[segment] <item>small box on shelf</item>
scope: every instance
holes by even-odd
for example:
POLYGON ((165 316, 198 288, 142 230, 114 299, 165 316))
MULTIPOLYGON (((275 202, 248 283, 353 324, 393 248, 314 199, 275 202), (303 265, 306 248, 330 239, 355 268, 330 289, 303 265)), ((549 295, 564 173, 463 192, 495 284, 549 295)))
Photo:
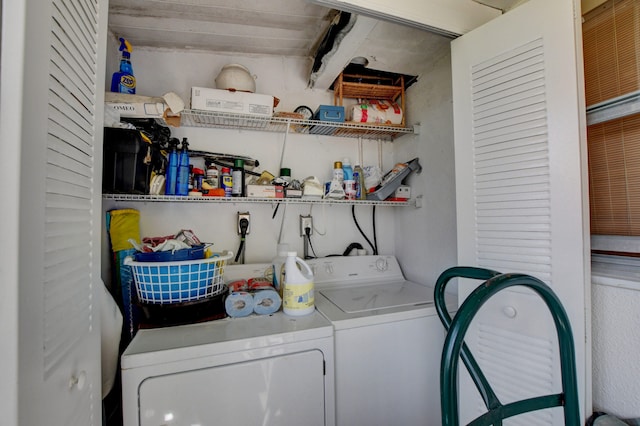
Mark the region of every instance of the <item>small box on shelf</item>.
MULTIPOLYGON (((313 120, 335 123, 343 123, 345 120, 345 110, 343 106, 320 105, 316 110, 313 116, 313 120)), ((309 133, 314 134, 322 134, 329 135, 335 133, 337 127, 317 125, 318 126, 313 126, 309 129, 309 133)))
POLYGON ((195 110, 211 111, 224 113, 243 114, 264 117, 271 117, 273 114, 274 102, 274 97, 269 95, 260 94, 237 91, 223 90, 199 87, 192 87, 191 96, 191 108, 195 110))

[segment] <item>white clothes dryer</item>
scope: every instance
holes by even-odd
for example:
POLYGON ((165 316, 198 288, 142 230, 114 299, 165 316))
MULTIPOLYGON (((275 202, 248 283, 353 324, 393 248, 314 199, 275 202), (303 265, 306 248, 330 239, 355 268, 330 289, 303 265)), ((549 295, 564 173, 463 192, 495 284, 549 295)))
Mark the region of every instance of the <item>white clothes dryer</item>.
MULTIPOLYGON (((124 426, 186 425, 191 426, 218 425, 222 426, 253 425, 294 426, 303 425, 334 426, 335 417, 333 329, 329 321, 317 312, 303 317, 288 317, 280 312, 269 316, 252 315, 244 318, 227 318, 198 324, 139 330, 121 357, 124 426)), ((226 266, 225 280, 261 276, 269 265, 254 265, 226 266)))
MULTIPOLYGON (((433 287, 405 280, 395 256, 347 256, 312 260, 308 261, 314 271, 316 288, 316 308, 334 325, 335 345, 336 402, 336 425, 341 426, 440 425, 439 367, 445 332, 436 312, 433 300, 433 287)), ((455 297, 451 297, 450 307, 455 310, 455 297)))

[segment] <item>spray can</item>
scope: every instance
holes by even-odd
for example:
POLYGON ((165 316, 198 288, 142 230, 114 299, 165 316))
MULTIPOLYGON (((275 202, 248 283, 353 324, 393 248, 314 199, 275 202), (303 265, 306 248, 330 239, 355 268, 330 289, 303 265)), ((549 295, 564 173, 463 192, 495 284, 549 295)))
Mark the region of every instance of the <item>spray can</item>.
POLYGON ((221 188, 224 189, 225 195, 228 198, 232 196, 233 178, 232 180, 231 172, 230 168, 226 167, 222 167, 221 184, 221 188))
POLYGON ((210 164, 207 169, 206 172, 206 182, 214 188, 218 188, 219 186, 219 175, 217 167, 213 164, 210 164))
POLYGON ((245 190, 245 181, 244 160, 240 159, 235 159, 234 164, 234 168, 232 174, 232 191, 231 195, 235 197, 243 197, 246 195, 245 190))
POLYGON ((315 309, 314 296, 314 284, 312 271, 308 264, 298 257, 296 252, 287 252, 284 268, 283 308, 284 314, 292 316, 301 316, 313 313, 315 309))

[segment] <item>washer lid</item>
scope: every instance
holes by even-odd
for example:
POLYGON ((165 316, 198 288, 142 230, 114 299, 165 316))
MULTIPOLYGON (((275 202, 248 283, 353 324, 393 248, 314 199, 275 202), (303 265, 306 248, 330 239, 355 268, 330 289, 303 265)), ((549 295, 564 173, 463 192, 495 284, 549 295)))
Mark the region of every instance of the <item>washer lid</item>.
POLYGON ((429 304, 433 304, 433 288, 409 281, 401 281, 399 282, 390 282, 363 286, 335 288, 320 291, 320 293, 344 312, 347 313, 356 313, 406 306, 412 306, 429 304))

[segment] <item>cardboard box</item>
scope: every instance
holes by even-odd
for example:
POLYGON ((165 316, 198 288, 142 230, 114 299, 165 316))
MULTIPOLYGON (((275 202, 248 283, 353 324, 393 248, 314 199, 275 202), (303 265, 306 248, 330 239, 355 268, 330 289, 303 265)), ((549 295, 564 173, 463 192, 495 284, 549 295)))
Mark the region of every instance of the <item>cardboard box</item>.
POLYGON ((297 189, 285 188, 285 198, 301 198, 303 194, 301 189, 297 189))
POLYGON ((284 198, 284 188, 279 185, 257 185, 251 184, 247 185, 246 192, 248 198, 284 198))
POLYGON ((163 119, 166 124, 175 127, 179 127, 181 123, 181 117, 180 113, 184 110, 184 103, 180 97, 173 92, 166 93, 161 97, 153 97, 120 93, 105 92, 105 127, 118 127, 114 124, 120 122, 122 117, 129 118, 146 118, 163 119))
POLYGON ((140 118, 163 118, 164 111, 169 108, 162 97, 151 97, 145 96, 106 92, 105 95, 105 105, 115 110, 121 117, 140 118))
POLYGON ((273 114, 274 102, 274 97, 268 95, 234 91, 214 89, 198 87, 192 87, 191 98, 191 109, 219 112, 252 115, 264 117, 271 117, 273 114))

